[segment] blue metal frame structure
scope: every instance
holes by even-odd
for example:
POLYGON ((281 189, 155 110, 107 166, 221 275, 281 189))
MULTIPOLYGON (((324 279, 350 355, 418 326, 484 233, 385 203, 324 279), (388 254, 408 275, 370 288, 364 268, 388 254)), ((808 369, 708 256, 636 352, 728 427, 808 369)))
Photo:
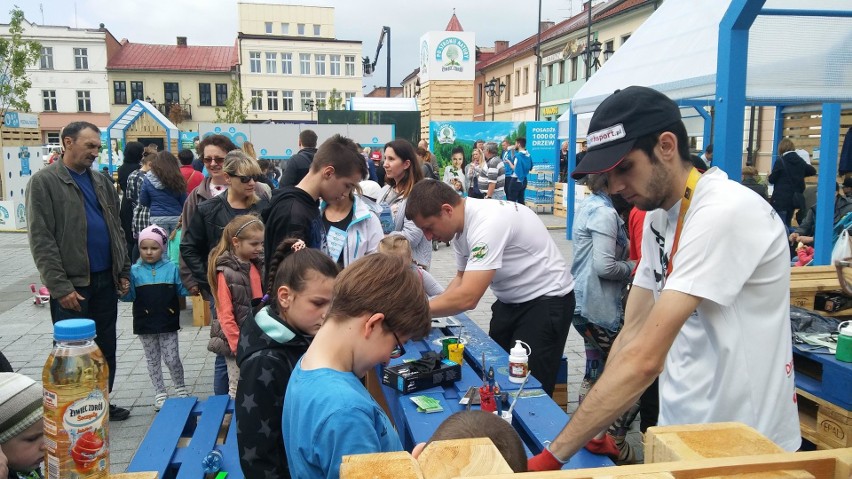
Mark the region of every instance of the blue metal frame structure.
MULTIPOLYGON (((852 10, 764 9, 765 0, 732 0, 719 26, 718 60, 716 82, 716 95, 714 101, 695 99, 680 100, 678 104, 693 106, 705 120, 705 139, 710 137, 710 117, 702 107, 715 103, 715 130, 726 133, 714 137, 715 164, 725 171, 730 178, 740 178, 742 173, 742 148, 744 137, 743 127, 746 104, 760 106, 776 106, 776 113, 773 143, 773 158, 783 134, 783 109, 790 104, 764 100, 746 101, 746 87, 749 31, 758 15, 783 16, 852 17, 852 10)), ((818 180, 814 264, 822 265, 829 264, 832 246, 834 182, 837 175, 821 174, 818 180)), ((827 172, 837 172, 838 144, 841 108, 839 103, 823 103, 820 151, 820 170, 827 172)), ((569 172, 575 168, 575 151, 577 116, 569 106, 569 172)), ((571 240, 574 212, 574 186, 569 176, 566 238, 571 240)))

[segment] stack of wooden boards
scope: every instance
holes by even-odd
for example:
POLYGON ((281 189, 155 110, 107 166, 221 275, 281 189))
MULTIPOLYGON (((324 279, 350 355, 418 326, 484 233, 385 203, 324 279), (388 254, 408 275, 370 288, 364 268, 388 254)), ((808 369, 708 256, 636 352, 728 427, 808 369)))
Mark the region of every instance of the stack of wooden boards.
MULTIPOLYGON (((790 301, 791 305, 814 311, 814 302, 817 292, 837 292, 841 290, 835 266, 808 266, 791 268, 790 285, 790 301)), ((824 311, 815 311, 820 315, 833 317, 848 318, 852 317, 852 308, 831 313, 824 311)))
MULTIPOLYGON (((852 476, 852 448, 794 453, 785 453, 776 445, 750 427, 737 423, 717 423, 713 424, 674 426, 649 428, 645 436, 645 452, 646 464, 641 465, 531 473, 522 476, 543 479, 648 479, 655 478, 680 479, 736 477, 743 479, 774 478, 778 477, 808 479, 816 478, 847 479, 852 476)), ((341 479, 449 479, 453 478, 508 479, 515 476, 489 439, 465 439, 452 441, 440 441, 429 444, 417 460, 406 452, 349 456, 344 457, 340 475, 341 479)))

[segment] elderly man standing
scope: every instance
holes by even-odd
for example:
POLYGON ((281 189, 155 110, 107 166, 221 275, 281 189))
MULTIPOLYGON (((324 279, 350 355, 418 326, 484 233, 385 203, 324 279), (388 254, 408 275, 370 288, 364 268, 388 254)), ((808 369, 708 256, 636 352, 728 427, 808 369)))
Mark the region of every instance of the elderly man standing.
POLYGON ((487 142, 484 148, 485 167, 481 169, 479 180, 480 189, 482 189, 486 199, 506 200, 506 194, 505 190, 506 176, 505 166, 502 160, 498 155, 498 145, 494 142, 487 142), (484 185, 487 185, 487 190, 484 190, 484 185))
MULTIPOLYGON (((96 125, 86 122, 72 122, 62 130, 61 141, 65 152, 62 158, 33 175, 26 192, 26 205, 28 221, 28 238, 33 258, 43 281, 51 293, 50 308, 52 322, 73 318, 90 318, 96 323, 96 343, 104 355, 109 367, 109 384, 111 392, 115 380, 116 354, 117 292, 123 294, 128 291, 130 265, 119 217, 119 201, 117 193, 109 178, 90 169, 101 147, 100 131, 96 125)), ((130 411, 111 404, 109 418, 113 421, 122 421, 130 415, 130 411)))

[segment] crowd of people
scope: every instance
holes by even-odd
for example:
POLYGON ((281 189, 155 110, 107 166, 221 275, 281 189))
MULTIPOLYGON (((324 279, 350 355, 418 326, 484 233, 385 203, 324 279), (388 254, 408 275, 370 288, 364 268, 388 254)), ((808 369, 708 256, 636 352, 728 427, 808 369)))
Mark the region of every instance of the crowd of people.
MULTIPOLYGON (((169 370, 175 397, 187 396, 177 337, 181 297, 200 294, 209 304, 212 319, 208 349, 216 355, 212 393, 235 397, 239 459, 246 477, 337 477, 342 455, 403 450, 401 442, 386 415, 361 383, 370 368, 405 354, 404 343, 429 335, 432 316, 447 316, 474 309, 490 287, 495 296, 488 335, 506 351, 519 339, 532 347, 529 369, 551 396, 571 325, 585 339, 586 365, 578 412, 547 448, 527 463, 517 434, 506 423, 463 412, 448 419, 433 439, 466 437, 474 431, 493 438, 515 471, 557 469, 582 447, 624 463, 636 460, 624 434, 641 409, 642 430, 653 425, 741 420, 789 451, 799 447, 792 372, 777 374, 791 359, 785 275, 789 267, 788 240, 806 238, 806 231, 787 233, 803 177, 814 169, 785 151, 769 179, 776 185, 771 204, 716 169, 704 173, 695 167, 677 104, 654 90, 632 86, 609 97, 592 116, 587 143, 572 174, 592 191, 575 217, 573 260, 565 259, 538 216, 523 204, 532 159, 522 136, 498 143, 477 141, 467 156, 465 148, 454 148, 442 172, 427 144, 395 139, 376 152, 339 135, 320 141, 312 130, 299 135, 299 149, 281 175, 246 142, 240 148, 224 135, 207 135, 196 144, 200 170, 191 150, 170 153, 129 141, 115 188, 105 176, 90 171, 100 145, 99 128, 85 121, 68 124, 62 132, 63 156, 33 176, 27 191, 30 245, 36 265, 51 294, 51 320, 88 316, 96 322, 98 343, 110 367, 110 391, 115 385, 117 300, 133 302, 133 331, 142 342, 154 393, 156 411, 170 395, 163 379, 162 362, 169 370), (431 276, 433 250, 440 241, 452 247, 457 275, 444 286, 431 276), (750 236, 730 235, 732 220, 741 223, 750 236), (759 346, 746 340, 760 335, 759 346), (618 126, 620 135, 605 134, 618 126)), ((10 471, 23 477, 34 470, 8 442, 33 428, 38 419, 19 423, 13 433, 0 432, 10 471)), ((8 382, 22 395, 32 385, 17 376, 0 376, 0 400, 8 382)), ((111 403, 110 421, 125 420, 131 412, 111 403)))

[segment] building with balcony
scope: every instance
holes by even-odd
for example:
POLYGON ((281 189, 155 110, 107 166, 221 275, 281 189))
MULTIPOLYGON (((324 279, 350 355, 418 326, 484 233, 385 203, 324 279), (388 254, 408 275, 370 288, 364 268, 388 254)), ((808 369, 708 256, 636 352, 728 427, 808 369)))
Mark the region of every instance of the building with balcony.
POLYGON ((238 3, 239 28, 237 40, 239 78, 244 97, 248 104, 247 121, 303 122, 314 119, 314 110, 340 108, 349 97, 362 96, 362 66, 361 61, 362 45, 360 41, 340 40, 335 38, 334 11, 333 7, 322 7, 250 3, 238 3))
POLYGON ((122 39, 119 49, 111 58, 108 67, 109 102, 112 117, 116 119, 135 99, 147 101, 153 105, 179 128, 186 131, 198 131, 198 124, 202 122, 216 122, 216 107, 224 107, 236 76, 236 48, 231 46, 202 46, 188 45, 187 37, 177 37, 176 45, 138 44, 122 39))
MULTIPOLYGON (((38 25, 24 20, 22 37, 26 40, 33 40, 42 44, 41 57, 37 63, 25 70, 32 84, 26 96, 32 112, 37 113, 43 143, 59 144, 60 131, 67 124, 74 121, 88 121, 103 129, 110 124, 110 103, 108 91, 107 68, 108 59, 120 45, 103 25, 97 29, 72 28, 64 26, 38 25)), ((0 24, 0 37, 9 37, 9 24, 0 24)))

